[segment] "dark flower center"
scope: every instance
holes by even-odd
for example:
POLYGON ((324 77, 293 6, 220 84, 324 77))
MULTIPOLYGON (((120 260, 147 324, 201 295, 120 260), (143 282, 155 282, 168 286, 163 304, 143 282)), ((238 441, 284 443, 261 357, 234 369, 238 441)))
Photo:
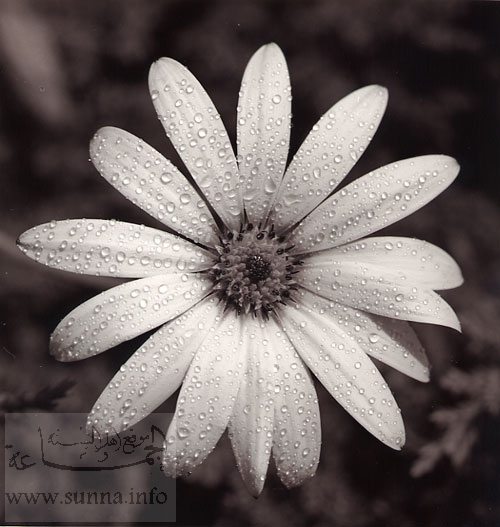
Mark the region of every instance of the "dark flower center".
POLYGON ((250 223, 246 223, 237 231, 226 232, 220 239, 221 244, 217 247, 218 260, 208 273, 214 284, 214 292, 225 303, 226 307, 235 309, 238 314, 248 313, 261 314, 266 317, 278 307, 291 299, 291 294, 296 288, 295 275, 302 262, 289 254, 293 246, 289 245, 284 237, 278 237, 273 228, 267 229, 256 228, 250 223))
POLYGON ((262 280, 268 277, 271 266, 269 262, 265 260, 259 255, 252 255, 247 258, 246 263, 246 267, 248 274, 249 280, 253 283, 257 283, 262 280))

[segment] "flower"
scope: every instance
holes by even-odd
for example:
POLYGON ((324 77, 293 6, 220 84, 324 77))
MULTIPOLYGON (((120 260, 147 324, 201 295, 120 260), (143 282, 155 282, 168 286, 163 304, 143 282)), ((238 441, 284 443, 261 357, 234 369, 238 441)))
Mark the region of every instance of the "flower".
POLYGON ((91 410, 87 425, 102 432, 121 431, 142 419, 181 387, 175 414, 168 430, 163 461, 167 475, 189 474, 212 450, 227 427, 239 470, 250 491, 257 496, 263 487, 272 450, 280 480, 290 488, 316 473, 321 443, 320 414, 311 371, 342 406, 375 437, 396 450, 406 441, 403 421, 393 396, 369 355, 418 380, 428 381, 428 359, 408 321, 433 323, 460 329, 456 314, 436 292, 462 284, 461 270, 447 253, 424 241, 400 237, 364 237, 414 212, 444 190, 455 178, 460 168, 454 159, 439 154, 416 157, 381 167, 333 193, 371 141, 387 104, 387 89, 370 85, 351 93, 327 111, 311 131, 287 168, 291 114, 291 94, 286 60, 277 45, 270 44, 258 49, 246 67, 239 96, 236 157, 220 117, 205 91, 189 70, 170 58, 162 58, 152 65, 149 78, 151 97, 163 127, 194 180, 190 183, 170 162, 150 146, 126 131, 106 126, 97 132, 90 145, 91 158, 100 174, 120 192, 175 233, 112 220, 88 219, 53 221, 22 233, 18 245, 27 255, 46 265, 73 272, 135 279, 104 292, 80 305, 62 320, 51 337, 50 351, 58 360, 69 361, 90 357, 150 330, 158 328, 119 370, 91 410))

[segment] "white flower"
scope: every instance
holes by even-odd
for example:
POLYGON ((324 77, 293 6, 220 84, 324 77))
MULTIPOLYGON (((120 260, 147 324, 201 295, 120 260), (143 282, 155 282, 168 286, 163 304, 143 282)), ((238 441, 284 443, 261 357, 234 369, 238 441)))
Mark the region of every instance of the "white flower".
POLYGON ((90 146, 92 160, 101 175, 126 197, 179 235, 143 226, 96 219, 54 221, 34 228, 21 235, 19 245, 27 255, 49 266, 73 272, 136 279, 113 288, 82 304, 61 321, 51 337, 51 353, 61 361, 88 358, 155 328, 159 328, 118 371, 93 408, 87 424, 101 431, 124 430, 148 415, 181 386, 176 412, 167 434, 164 461, 167 475, 187 475, 208 456, 227 427, 240 473, 251 492, 258 496, 263 486, 272 450, 280 479, 290 488, 316 473, 321 442, 319 407, 310 371, 359 423, 388 446, 400 450, 406 438, 399 408, 369 355, 420 381, 428 381, 428 360, 408 321, 425 322, 459 328, 457 317, 447 303, 433 291, 459 286, 463 280, 458 266, 444 251, 424 241, 398 237, 364 237, 416 211, 445 189, 460 170, 455 160, 439 154, 402 160, 375 170, 332 194, 368 145, 379 124, 387 102, 387 90, 376 85, 360 89, 344 98, 320 118, 286 169, 289 146, 291 94, 285 57, 274 43, 258 49, 246 68, 239 95, 236 156, 215 106, 193 75, 176 61, 164 57, 152 65, 149 80, 152 99, 162 125, 199 189, 195 189, 169 161, 147 144, 123 130, 107 127, 98 131, 90 146))

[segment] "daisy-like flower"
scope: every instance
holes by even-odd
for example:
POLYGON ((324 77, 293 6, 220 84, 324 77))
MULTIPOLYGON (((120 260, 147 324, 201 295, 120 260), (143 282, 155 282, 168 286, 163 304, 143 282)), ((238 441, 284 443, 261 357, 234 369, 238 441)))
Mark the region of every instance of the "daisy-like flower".
POLYGON ((167 433, 163 461, 166 475, 186 475, 206 459, 227 427, 239 470, 250 491, 257 496, 263 488, 271 451, 282 482, 290 488, 316 473, 321 443, 320 414, 311 371, 342 406, 375 437, 396 450, 405 443, 404 423, 393 396, 370 356, 418 380, 429 380, 428 359, 408 321, 433 323, 459 329, 458 317, 436 291, 461 285, 461 270, 447 253, 424 241, 400 237, 364 237, 416 211, 445 189, 460 170, 455 160, 442 154, 417 157, 384 166, 334 192, 372 140, 387 103, 387 90, 379 86, 362 87, 337 103, 319 120, 287 167, 291 113, 291 92, 286 61, 278 46, 270 43, 257 51, 244 72, 237 111, 237 156, 214 105, 195 77, 178 62, 164 57, 151 66, 149 81, 152 100, 165 131, 192 176, 193 183, 151 146, 125 131, 107 126, 97 132, 90 145, 91 160, 102 176, 122 194, 169 228, 169 232, 113 220, 88 219, 53 221, 24 232, 18 244, 27 255, 48 266, 73 272, 135 279, 104 292, 80 305, 62 320, 51 337, 51 352, 58 360, 71 361, 89 357, 159 327, 118 371, 89 414, 88 425, 103 433, 123 430, 137 423, 181 387, 174 416, 167 433))

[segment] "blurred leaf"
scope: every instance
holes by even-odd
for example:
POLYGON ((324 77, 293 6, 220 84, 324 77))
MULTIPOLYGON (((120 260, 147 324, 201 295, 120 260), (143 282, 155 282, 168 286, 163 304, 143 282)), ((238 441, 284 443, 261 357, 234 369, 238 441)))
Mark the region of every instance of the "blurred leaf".
POLYGON ((59 400, 65 397, 70 389, 76 382, 72 380, 62 380, 51 386, 46 386, 32 393, 0 392, 0 409, 5 412, 25 412, 36 409, 41 410, 50 411, 55 409, 59 400))
POLYGON ((4 63, 3 68, 14 80, 20 95, 35 114, 43 121, 47 121, 51 124, 69 122, 73 115, 73 110, 66 92, 67 88, 63 69, 59 59, 55 32, 49 28, 42 17, 36 15, 33 11, 31 4, 19 0, 15 3, 9 2, 0 2, 0 46, 4 63))

